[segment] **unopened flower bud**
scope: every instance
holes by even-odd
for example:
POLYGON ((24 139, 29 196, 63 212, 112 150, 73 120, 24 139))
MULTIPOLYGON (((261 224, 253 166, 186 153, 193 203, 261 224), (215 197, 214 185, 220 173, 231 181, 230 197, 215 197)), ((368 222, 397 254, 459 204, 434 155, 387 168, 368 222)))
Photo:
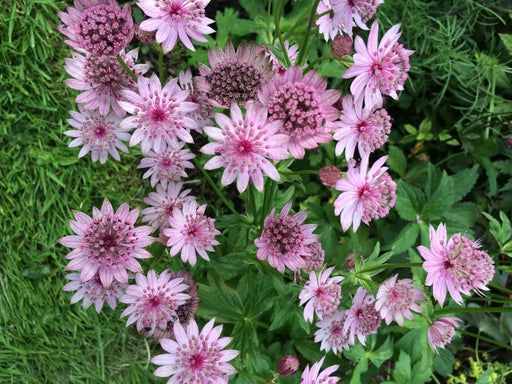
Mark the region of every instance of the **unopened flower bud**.
POLYGON ((349 36, 343 35, 337 35, 331 44, 331 53, 336 56, 341 57, 345 56, 352 52, 353 46, 352 40, 349 36))
POLYGON ((281 375, 285 376, 289 376, 295 374, 297 371, 299 367, 299 361, 297 357, 290 355, 285 355, 280 361, 278 365, 278 371, 281 375))
POLYGON ((319 176, 322 183, 323 184, 330 187, 335 187, 338 180, 342 179, 342 172, 337 168, 333 165, 325 167, 324 167, 319 170, 319 176))
MULTIPOLYGON (((353 270, 355 267, 355 254, 353 253, 349 253, 346 257, 344 261, 345 267, 348 271, 353 270)), ((364 261, 364 257, 362 255, 358 257, 360 257, 362 261, 364 261)))

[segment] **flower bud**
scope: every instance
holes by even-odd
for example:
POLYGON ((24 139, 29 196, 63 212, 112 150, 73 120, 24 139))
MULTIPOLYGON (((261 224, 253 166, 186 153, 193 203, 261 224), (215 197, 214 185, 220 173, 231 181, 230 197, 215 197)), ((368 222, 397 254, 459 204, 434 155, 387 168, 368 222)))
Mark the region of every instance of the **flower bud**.
POLYGON ((342 172, 337 168, 333 165, 329 166, 327 166, 320 169, 319 172, 319 176, 322 183, 323 184, 330 187, 335 187, 338 180, 342 179, 342 172))
POLYGON ((352 50, 353 49, 353 45, 352 40, 349 36, 341 35, 337 35, 331 44, 331 53, 336 56, 341 57, 348 55, 352 50))
POLYGON ((297 371, 299 367, 299 361, 297 357, 290 355, 285 355, 280 361, 278 365, 278 371, 281 375, 285 376, 289 376, 295 374, 297 371))

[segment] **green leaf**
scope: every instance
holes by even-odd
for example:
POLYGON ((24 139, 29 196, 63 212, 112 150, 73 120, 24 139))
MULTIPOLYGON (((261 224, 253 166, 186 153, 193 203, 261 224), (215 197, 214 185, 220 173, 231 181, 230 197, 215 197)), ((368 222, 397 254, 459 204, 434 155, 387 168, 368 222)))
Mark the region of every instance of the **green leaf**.
POLYGON ((406 251, 415 244, 418 236, 419 231, 419 227, 417 223, 409 223, 403 228, 396 238, 392 244, 391 249, 394 254, 398 254, 402 253, 406 251))
POLYGON ((391 337, 388 336, 386 340, 377 350, 368 352, 367 351, 367 355, 372 363, 377 367, 380 367, 384 362, 392 357, 393 353, 393 345, 391 337))
POLYGON ((502 221, 501 225, 500 222, 492 216, 485 212, 481 213, 488 219, 490 223, 490 227, 489 229, 491 233, 495 238, 497 242, 501 247, 509 241, 511 234, 511 225, 510 221, 504 212, 500 210, 500 217, 502 221))
POLYGON ((232 335, 233 339, 231 344, 233 348, 239 350, 242 356, 255 353, 257 350, 259 343, 257 335, 256 330, 253 323, 249 320, 244 320, 236 322, 232 335))
POLYGON ((474 226, 477 215, 477 207, 475 203, 471 202, 463 202, 454 204, 451 208, 442 215, 446 220, 446 224, 450 227, 453 232, 466 232, 474 226))
POLYGON ((397 362, 393 371, 393 377, 397 384, 412 384, 411 360, 409 356, 405 351, 401 350, 400 353, 399 358, 397 362))
POLYGON ((402 177, 404 176, 406 169, 407 165, 407 161, 405 156, 401 149, 395 146, 389 145, 389 151, 387 163, 392 170, 402 177))
POLYGON ((209 280, 211 287, 203 284, 198 284, 199 288, 199 296, 201 303, 197 314, 204 318, 209 319, 216 317, 219 322, 232 323, 236 323, 243 315, 243 304, 237 292, 232 288, 228 286, 219 278, 211 278, 209 280))
POLYGON ((395 206, 396 210, 402 219, 410 221, 414 221, 418 218, 423 206, 425 202, 425 197, 422 191, 418 188, 399 180, 398 182, 396 194, 397 196, 395 206))
POLYGON ((437 187, 431 196, 424 206, 421 215, 424 218, 434 219, 439 218, 452 206, 453 202, 453 192, 454 185, 453 181, 444 170, 441 179, 437 187))
POLYGON ((265 16, 267 15, 267 11, 265 5, 266 3, 261 1, 247 0, 239 0, 240 5, 246 10, 252 20, 258 16, 265 16))
POLYGON ((457 173, 452 176, 453 184, 453 202, 459 201, 470 192, 477 180, 479 175, 478 170, 479 166, 476 163, 472 168, 463 170, 457 173))
POLYGON ((434 367, 436 372, 443 376, 447 376, 453 372, 453 366, 455 362, 455 356, 447 349, 441 348, 438 349, 439 355, 436 356, 434 360, 434 367))
POLYGON ((509 55, 512 55, 512 35, 510 34, 504 34, 500 33, 499 35, 508 51, 509 55))
POLYGON ((410 124, 404 124, 404 127, 407 132, 412 135, 416 136, 418 132, 418 131, 415 127, 410 124))

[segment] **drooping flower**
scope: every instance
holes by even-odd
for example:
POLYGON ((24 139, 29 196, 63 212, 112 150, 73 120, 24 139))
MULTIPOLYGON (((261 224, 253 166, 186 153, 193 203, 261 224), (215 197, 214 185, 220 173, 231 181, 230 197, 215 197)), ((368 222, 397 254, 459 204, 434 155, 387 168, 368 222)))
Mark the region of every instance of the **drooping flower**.
POLYGON ((286 149, 288 137, 278 133, 281 125, 280 121, 268 122, 266 108, 251 103, 248 108, 244 119, 239 105, 231 104, 231 118, 221 113, 216 113, 215 118, 220 128, 212 127, 204 127, 205 133, 217 141, 209 143, 202 147, 201 152, 211 155, 216 155, 203 166, 207 170, 213 170, 221 167, 225 168, 221 181, 221 185, 230 185, 236 178, 238 191, 243 193, 251 180, 258 191, 263 191, 264 183, 263 172, 274 181, 279 181, 280 177, 276 167, 267 159, 280 160, 288 158, 288 153, 286 149))
POLYGON ((479 250, 480 246, 478 241, 473 241, 460 234, 455 234, 447 241, 446 226, 441 223, 436 230, 431 225, 429 229, 430 241, 430 249, 424 246, 419 246, 418 249, 421 255, 425 260, 422 267, 427 271, 426 286, 433 286, 433 296, 443 306, 447 291, 458 304, 462 305, 463 299, 461 294, 469 295, 472 289, 480 295, 482 290, 489 290, 486 286, 492 279, 494 274, 494 262, 486 252, 479 250))
POLYGON ((379 27, 378 22, 373 22, 368 39, 368 46, 365 45, 361 37, 356 36, 355 41, 355 48, 356 52, 353 57, 354 64, 341 76, 346 79, 356 77, 351 85, 350 89, 356 101, 364 97, 365 105, 370 105, 381 106, 383 103, 382 95, 388 95, 397 100, 398 98, 397 92, 404 89, 403 85, 407 77, 407 73, 410 69, 409 58, 413 51, 405 49, 402 44, 398 43, 400 24, 394 26, 386 32, 378 44, 378 31, 379 27))
POLYGON ((203 328, 200 333, 196 323, 193 319, 185 328, 177 321, 174 325, 175 340, 167 339, 161 339, 160 344, 167 353, 153 357, 152 363, 161 366, 154 371, 155 376, 162 377, 171 376, 167 383, 193 384, 206 383, 227 383, 229 375, 236 373, 234 367, 228 362, 237 356, 239 352, 235 350, 223 350, 232 339, 228 337, 219 338, 222 330, 222 325, 213 328, 215 319, 211 319, 203 328))
POLYGON ((428 340, 431 347, 436 354, 439 354, 437 347, 444 348, 452 339, 455 333, 455 329, 461 326, 462 320, 458 318, 454 317, 444 317, 437 320, 432 323, 428 330, 428 340))
POLYGON ((363 158, 359 167, 355 167, 355 160, 349 161, 349 168, 347 172, 347 177, 338 181, 335 188, 343 193, 334 201, 335 214, 340 216, 341 225, 344 231, 347 231, 352 225, 354 233, 359 228, 361 221, 368 225, 371 220, 381 218, 387 215, 395 203, 396 197, 395 193, 396 189, 396 185, 386 171, 388 167, 382 167, 388 156, 383 156, 375 162, 368 171, 368 157, 363 158))
POLYGON ((142 272, 142 269, 136 258, 150 258, 151 254, 142 248, 151 244, 155 239, 148 235, 152 232, 152 228, 148 226, 135 227, 134 225, 139 213, 139 209, 129 210, 128 202, 123 204, 114 212, 110 202, 105 200, 100 210, 93 206, 93 218, 81 212, 74 212, 75 221, 69 220, 70 227, 77 234, 61 238, 59 242, 66 247, 75 248, 65 257, 71 260, 65 270, 80 270, 80 281, 86 282, 92 279, 97 273, 102 284, 108 288, 114 280, 125 284, 128 279, 127 270, 134 272, 142 272))
POLYGON ((424 311, 418 302, 425 301, 422 289, 414 284, 412 279, 403 279, 397 280, 398 274, 392 277, 380 285, 376 298, 375 309, 380 312, 381 318, 389 325, 394 317, 397 323, 403 327, 403 317, 409 320, 413 319, 412 311, 420 313, 424 311))
POLYGON ((319 270, 324 263, 325 253, 320 242, 313 242, 315 243, 308 244, 305 248, 304 252, 301 256, 305 264, 301 269, 303 271, 308 274, 313 271, 319 270))
POLYGON ((107 287, 103 285, 98 275, 94 275, 94 277, 87 281, 83 282, 80 278, 80 273, 72 273, 65 276, 69 281, 63 288, 64 291, 76 291, 71 300, 71 305, 83 299, 82 305, 85 310, 93 304, 98 314, 106 301, 110 308, 115 309, 116 307, 116 300, 118 299, 124 294, 127 284, 121 283, 117 281, 113 281, 110 286, 107 287))
POLYGON ((200 75, 197 79, 197 84, 199 91, 204 93, 213 107, 230 108, 232 103, 238 103, 243 104, 256 98, 259 91, 264 84, 266 84, 272 75, 272 68, 262 49, 253 45, 245 46, 239 46, 236 52, 231 42, 227 42, 224 52, 219 46, 215 51, 209 50, 208 54, 209 62, 211 68, 201 64, 199 67, 200 75))
POLYGON ((189 94, 186 101, 197 103, 198 108, 190 113, 189 116, 196 121, 197 125, 194 129, 200 133, 201 133, 203 127, 212 125, 212 118, 214 115, 214 109, 208 102, 206 97, 196 89, 195 81, 192 76, 190 68, 185 71, 180 72, 178 78, 180 87, 184 90, 188 90, 189 94))
POLYGON ((331 267, 325 270, 320 272, 318 277, 314 271, 310 272, 308 282, 307 282, 299 295, 300 305, 306 304, 304 311, 304 317, 306 321, 313 322, 313 318, 314 312, 321 319, 326 315, 334 313, 337 309, 340 303, 341 297, 341 287, 339 283, 343 280, 342 276, 329 277, 335 268, 331 267))
POLYGON ((286 71, 286 68, 280 63, 284 60, 284 51, 286 52, 291 63, 291 65, 294 65, 298 55, 299 49, 299 45, 297 44, 290 45, 289 41, 285 39, 284 44, 284 50, 282 48, 278 50, 278 54, 279 54, 283 57, 280 61, 277 56, 273 52, 273 51, 266 47, 265 52, 265 56, 269 57, 272 68, 273 73, 281 75, 286 71))
MULTIPOLYGON (((73 89, 83 91, 74 99, 78 103, 85 103, 84 108, 88 110, 98 110, 101 115, 108 115, 111 106, 116 115, 122 117, 126 114, 125 110, 119 105, 119 101, 124 99, 121 93, 124 90, 131 90, 136 89, 136 84, 129 75, 123 68, 115 56, 98 57, 88 54, 84 56, 74 52, 71 58, 66 58, 64 69, 74 78, 65 80, 67 86, 73 89)), ((149 65, 145 64, 134 64, 138 56, 138 50, 134 49, 126 53, 122 49, 119 53, 120 56, 136 76, 141 76, 149 69, 149 65)))
POLYGON ((343 177, 342 173, 336 166, 332 165, 331 166, 327 166, 320 169, 319 172, 319 176, 322 183, 323 184, 330 187, 335 188, 338 181, 343 177))
POLYGON ((351 96, 347 95, 342 99, 343 111, 333 136, 337 143, 335 150, 336 155, 338 156, 345 151, 345 157, 347 161, 354 157, 355 148, 357 147, 361 158, 368 156, 369 154, 379 148, 387 141, 391 126, 391 119, 385 109, 377 109, 367 105, 362 109, 362 100, 354 102, 351 96))
POLYGON ((346 311, 346 317, 344 327, 344 332, 348 334, 350 344, 353 345, 355 342, 355 337, 357 337, 361 344, 365 345, 366 337, 371 334, 376 333, 381 323, 381 318, 378 312, 375 308, 375 298, 367 291, 363 287, 359 287, 353 299, 351 308, 346 311))
POLYGON ((186 169, 195 167, 189 160, 196 157, 189 149, 183 149, 185 143, 171 140, 168 142, 160 144, 159 152, 148 151, 137 167, 138 169, 145 168, 150 168, 144 173, 143 178, 145 179, 150 177, 150 183, 153 188, 158 182, 165 186, 170 182, 178 182, 182 178, 187 177, 186 169))
POLYGON ((336 310, 334 313, 324 316, 322 320, 318 321, 315 325, 319 328, 315 333, 315 337, 314 341, 321 344, 320 349, 326 351, 326 353, 332 350, 335 354, 343 349, 349 349, 349 338, 348 334, 344 332, 344 325, 346 317, 346 310, 336 310))
POLYGON ((314 224, 302 224, 307 217, 307 211, 301 211, 293 215, 288 215, 291 208, 291 202, 288 202, 282 209, 278 217, 274 217, 275 209, 274 207, 264 221, 264 228, 261 236, 254 241, 255 245, 258 247, 257 256, 258 260, 264 260, 268 258, 269 264, 283 274, 286 267, 295 272, 307 266, 302 256, 309 251, 305 248, 310 244, 318 242, 318 235, 312 234, 316 227, 314 224))
POLYGON ((296 373, 299 367, 299 361, 297 357, 288 354, 282 357, 278 364, 278 373, 284 376, 290 376, 296 373))
POLYGON ((339 365, 331 366, 320 372, 321 367, 325 358, 326 357, 322 357, 322 359, 314 364, 311 368, 307 365, 301 377, 301 384, 333 384, 337 383, 340 379, 334 376, 329 376, 338 369, 339 365))
POLYGON ((356 25, 360 28, 366 30, 368 29, 366 22, 370 20, 375 14, 379 4, 383 3, 383 0, 330 0, 334 14, 333 17, 333 25, 341 25, 343 30, 347 33, 348 36, 352 36, 353 27, 356 25))
POLYGON ((134 27, 131 12, 130 3, 126 3, 122 10, 115 0, 74 0, 75 8, 68 7, 66 11, 57 13, 64 24, 58 27, 59 31, 69 38, 65 42, 78 52, 89 53, 97 57, 106 56, 115 56, 126 47, 133 37, 134 31, 134 27))
POLYGON ((64 134, 74 138, 69 145, 69 147, 83 146, 78 155, 79 159, 91 151, 91 158, 93 162, 98 161, 105 163, 109 155, 116 160, 120 161, 118 150, 128 154, 128 149, 123 142, 130 140, 130 134, 119 126, 121 118, 112 113, 102 117, 97 111, 84 111, 82 104, 79 104, 79 112, 74 111, 70 111, 72 118, 67 120, 70 125, 77 129, 64 132, 64 134))
POLYGON ((214 226, 215 220, 204 215, 206 204, 199 207, 195 199, 184 202, 181 210, 178 209, 174 210, 173 214, 169 219, 169 228, 164 229, 164 234, 169 239, 167 245, 171 247, 170 252, 170 256, 176 256, 181 250, 181 258, 184 263, 188 261, 191 265, 195 265, 198 253, 203 259, 210 261, 206 251, 214 251, 213 246, 220 243, 214 238, 221 233, 214 226))
POLYGON ((136 285, 129 285, 126 289, 126 294, 119 298, 121 302, 130 305, 122 312, 121 317, 129 315, 126 326, 136 323, 137 331, 145 330, 147 336, 151 336, 157 331, 161 331, 166 329, 169 322, 174 322, 178 320, 177 311, 179 306, 185 304, 186 300, 191 297, 184 292, 188 286, 183 283, 183 278, 176 278, 167 271, 163 271, 160 275, 157 275, 154 270, 150 270, 146 275, 139 273, 135 276, 136 285))
POLYGON ((211 0, 139 0, 137 4, 149 18, 141 23, 140 28, 147 31, 156 31, 156 38, 157 42, 162 44, 163 53, 169 53, 174 47, 178 39, 190 50, 196 51, 190 39, 200 42, 208 42, 204 35, 216 32, 209 25, 215 21, 205 17, 205 8, 211 0))
POLYGON ((332 140, 331 132, 336 126, 334 122, 339 116, 339 111, 332 106, 339 98, 339 90, 326 90, 327 82, 325 78, 319 78, 316 71, 310 71, 304 77, 300 67, 289 67, 283 75, 273 77, 269 84, 265 85, 259 93, 260 102, 267 107, 270 120, 283 120, 281 131, 291 137, 287 147, 294 158, 304 158, 305 149, 316 148, 319 143, 326 143, 332 140))

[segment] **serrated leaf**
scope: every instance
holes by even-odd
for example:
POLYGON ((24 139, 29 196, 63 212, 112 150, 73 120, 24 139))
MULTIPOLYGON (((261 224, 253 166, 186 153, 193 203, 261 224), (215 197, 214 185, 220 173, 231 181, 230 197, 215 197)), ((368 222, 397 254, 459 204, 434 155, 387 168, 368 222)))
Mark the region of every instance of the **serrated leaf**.
POLYGON ((387 162, 386 162, 392 170, 401 176, 403 176, 405 173, 407 165, 407 161, 405 156, 401 149, 395 146, 389 145, 389 152, 387 162))
POLYGON ((394 254, 398 254, 402 253, 406 251, 415 244, 419 231, 419 227, 417 223, 409 223, 404 227, 393 242, 391 246, 391 250, 394 254))
POLYGON ((469 193, 473 187, 477 180, 479 175, 478 170, 479 166, 476 163, 472 168, 463 170, 451 176, 453 181, 453 202, 459 201, 469 193))
POLYGON ((239 350, 242 356, 248 354, 256 353, 259 343, 256 331, 254 325, 251 321, 247 320, 242 320, 237 322, 236 322, 232 335, 233 339, 230 345, 235 349, 239 350))
POLYGON ((384 362, 392 357, 393 353, 393 345, 391 337, 388 336, 386 340, 377 350, 373 351, 367 352, 367 355, 372 363, 377 367, 380 367, 384 362))
POLYGON ((491 233, 495 238, 497 242, 501 247, 509 241, 511 233, 511 225, 510 221, 504 212, 500 211, 500 217, 503 223, 500 223, 496 218, 485 212, 481 213, 488 219, 490 223, 490 227, 489 229, 491 233))
POLYGON ((441 179, 437 187, 429 199, 424 206, 421 213, 421 217, 424 218, 434 219, 439 218, 452 206, 453 202, 453 193, 454 183, 453 181, 444 170, 441 179))
POLYGON ((440 348, 438 349, 439 355, 435 356, 434 363, 434 367, 436 372, 443 376, 447 376, 453 372, 453 366, 455 362, 455 357, 448 349, 440 348))
POLYGON ((509 53, 509 55, 512 55, 512 35, 510 34, 504 34, 500 33, 499 35, 503 42, 509 53))
POLYGON ((243 311, 243 304, 238 294, 233 288, 229 287, 219 279, 210 279, 211 287, 203 284, 198 284, 199 288, 199 296, 201 303, 197 314, 207 319, 209 319, 216 317, 218 321, 228 323, 235 323, 242 317, 243 311))
POLYGON ((442 215, 446 220, 446 224, 450 227, 452 231, 457 232, 466 232, 474 226, 477 215, 477 207, 475 203, 471 202, 463 202, 454 204, 451 208, 442 215))
POLYGON ((258 16, 265 16, 267 15, 267 11, 265 5, 266 3, 261 1, 247 0, 239 0, 240 5, 246 10, 249 16, 253 19, 257 17, 258 16))
POLYGON ((402 219, 410 221, 414 221, 418 218, 421 211, 425 202, 425 197, 422 191, 418 188, 399 180, 397 186, 396 196, 397 195, 395 206, 396 210, 402 219))
POLYGON ((400 353, 399 358, 395 365, 393 372, 393 378, 397 384, 411 384, 412 375, 411 368, 411 359, 405 351, 401 350, 400 353))

